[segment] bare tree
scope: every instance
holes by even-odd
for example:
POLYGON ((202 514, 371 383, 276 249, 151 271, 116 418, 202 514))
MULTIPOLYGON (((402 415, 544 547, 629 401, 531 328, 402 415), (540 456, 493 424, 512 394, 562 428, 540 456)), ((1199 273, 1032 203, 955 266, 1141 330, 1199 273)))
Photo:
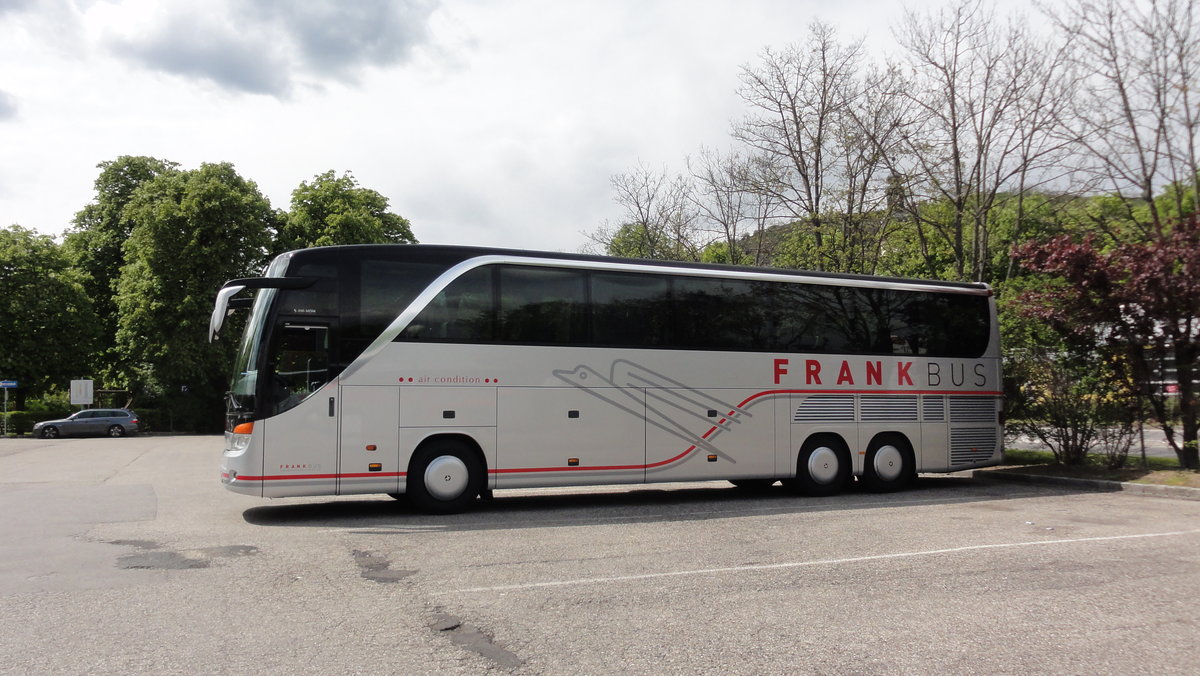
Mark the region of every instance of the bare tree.
POLYGON ((877 274, 886 242, 898 228, 898 222, 894 219, 897 203, 891 198, 890 163, 888 158, 894 151, 899 136, 895 98, 887 94, 890 88, 879 84, 895 79, 894 70, 873 68, 864 75, 849 82, 846 92, 846 108, 836 118, 838 161, 836 174, 840 180, 830 193, 836 198, 834 214, 839 227, 843 251, 842 270, 867 274, 877 274))
POLYGON ((1027 222, 1027 199, 1031 193, 1061 182, 1071 173, 1069 157, 1073 142, 1057 132, 1059 121, 1070 105, 1076 90, 1075 69, 1071 67, 1070 46, 1064 42, 1054 43, 1046 39, 1028 38, 1016 45, 1012 57, 1012 68, 1022 73, 1021 94, 1015 103, 1018 166, 1015 178, 1015 216, 1012 229, 1008 236, 1009 258, 1004 279, 1009 280, 1016 271, 1016 248, 1032 235, 1027 222))
POLYGON ((831 26, 816 22, 809 27, 809 39, 802 45, 793 45, 781 52, 765 49, 758 67, 743 67, 739 94, 753 110, 734 130, 734 136, 763 158, 753 191, 769 195, 795 220, 802 221, 815 242, 814 268, 839 267, 831 256, 841 244, 824 223, 832 188, 838 181, 838 159, 844 155, 838 145, 848 138, 841 130, 846 114, 848 89, 861 60, 861 43, 840 45, 831 26))
POLYGON ((1197 134, 1200 129, 1200 102, 1192 93, 1200 90, 1200 40, 1196 0, 1075 0, 1062 10, 1045 9, 1070 46, 1073 62, 1079 73, 1080 89, 1062 119, 1062 134, 1081 149, 1083 174, 1089 179, 1083 189, 1102 190, 1119 196, 1126 216, 1145 238, 1163 238, 1167 216, 1186 217, 1195 209, 1186 196, 1200 194, 1200 158, 1197 147, 1197 134), (1153 196, 1165 187, 1170 187, 1167 205, 1156 203, 1153 196), (1162 212, 1165 205, 1174 213, 1162 212))
POLYGON ((999 22, 982 0, 964 0, 929 15, 908 11, 895 35, 904 53, 909 74, 892 92, 906 116, 898 120, 899 152, 888 157, 894 173, 905 178, 902 204, 916 224, 916 233, 931 273, 938 273, 937 256, 948 250, 955 278, 985 281, 994 244, 991 217, 1001 198, 1027 190, 1030 166, 1049 149, 1037 135, 1048 133, 1044 118, 1030 115, 1027 96, 1047 74, 1032 66, 1041 56, 1028 31, 1016 21, 999 22), (928 207, 935 202, 948 205, 949 213, 928 207))
POLYGON ((640 163, 637 167, 626 173, 615 175, 611 179, 615 200, 623 210, 619 227, 603 226, 587 235, 595 247, 610 255, 667 260, 699 260, 701 251, 707 243, 700 239, 690 180, 681 175, 670 176, 665 168, 655 171, 640 163))
POLYGON ((770 195, 754 188, 755 161, 732 149, 725 153, 702 147, 697 157, 688 159, 688 166, 694 180, 693 202, 706 228, 714 238, 725 246, 726 255, 722 263, 759 265, 765 262, 762 240, 767 223, 773 218, 776 204, 770 195), (754 246, 744 248, 742 240, 752 235, 756 241, 754 246))

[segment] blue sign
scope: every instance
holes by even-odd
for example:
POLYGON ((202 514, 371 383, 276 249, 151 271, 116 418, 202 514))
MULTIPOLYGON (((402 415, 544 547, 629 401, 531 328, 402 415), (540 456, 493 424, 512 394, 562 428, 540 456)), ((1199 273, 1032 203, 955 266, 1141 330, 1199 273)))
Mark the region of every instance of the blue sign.
POLYGON ((14 380, 0 380, 0 389, 13 389, 17 388, 18 382, 14 380))

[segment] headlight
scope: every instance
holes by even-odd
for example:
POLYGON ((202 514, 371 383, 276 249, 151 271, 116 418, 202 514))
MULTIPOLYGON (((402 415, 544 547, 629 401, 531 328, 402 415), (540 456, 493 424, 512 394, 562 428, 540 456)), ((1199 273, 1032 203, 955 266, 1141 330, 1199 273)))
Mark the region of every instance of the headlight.
POLYGON ((234 452, 240 452, 244 451, 248 448, 251 438, 251 434, 238 434, 230 432, 226 432, 226 448, 234 452))

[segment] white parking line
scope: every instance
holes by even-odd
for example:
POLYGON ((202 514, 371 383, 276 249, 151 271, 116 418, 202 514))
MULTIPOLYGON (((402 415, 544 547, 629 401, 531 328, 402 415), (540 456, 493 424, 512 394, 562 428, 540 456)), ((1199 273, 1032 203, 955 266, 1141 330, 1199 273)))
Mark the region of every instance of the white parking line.
POLYGON ((454 590, 450 593, 468 593, 524 590, 541 588, 640 581, 659 578, 773 570, 874 561, 986 550, 1126 540, 1193 535, 1200 534, 1200 529, 1192 530, 1038 541, 973 545, 952 548, 894 553, 867 556, 794 562, 671 571, 634 575, 572 579, 505 585, 466 588, 454 590))

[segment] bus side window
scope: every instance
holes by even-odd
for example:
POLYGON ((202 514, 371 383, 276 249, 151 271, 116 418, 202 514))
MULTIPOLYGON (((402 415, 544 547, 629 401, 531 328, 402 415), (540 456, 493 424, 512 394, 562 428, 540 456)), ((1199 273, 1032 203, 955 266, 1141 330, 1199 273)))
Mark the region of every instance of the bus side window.
POLYGON ((483 267, 468 272, 452 282, 429 303, 400 335, 396 340, 460 343, 492 342, 494 338, 493 267, 483 267))
POLYGON ((670 288, 668 278, 657 275, 618 273, 592 273, 591 278, 591 341, 596 345, 635 347, 662 347, 668 343, 670 310, 669 304, 670 288))
POLYGON ((505 266, 500 269, 500 337, 503 342, 534 344, 564 344, 586 342, 586 306, 585 275, 582 271, 549 269, 519 266, 505 266))

